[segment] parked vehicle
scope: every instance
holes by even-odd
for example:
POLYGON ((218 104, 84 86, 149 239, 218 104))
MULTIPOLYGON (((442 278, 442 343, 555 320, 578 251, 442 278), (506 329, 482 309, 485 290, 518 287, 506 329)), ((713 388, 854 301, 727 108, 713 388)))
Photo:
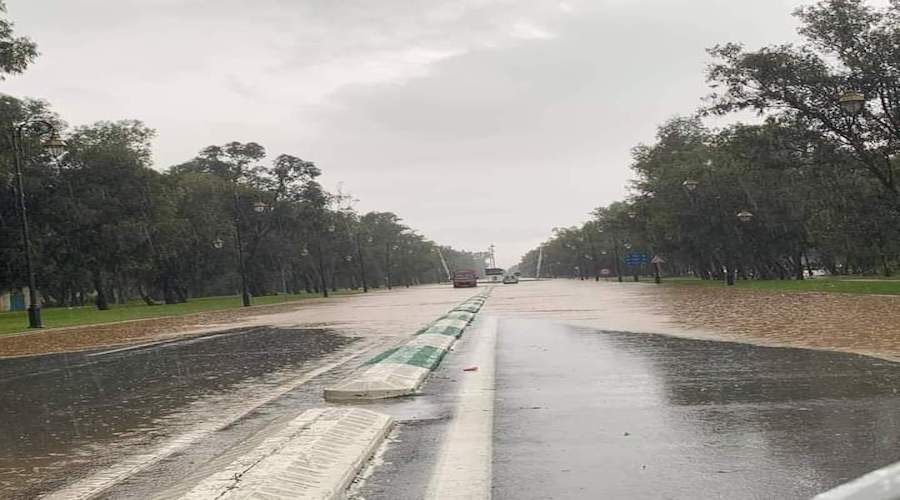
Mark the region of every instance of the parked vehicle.
POLYGON ((453 273, 452 282, 454 288, 469 287, 477 287, 477 273, 472 270, 460 270, 453 273))
POLYGON ((497 283, 501 282, 505 274, 504 269, 500 268, 485 268, 485 279, 490 282, 497 283))
POLYGON ((515 275, 509 274, 511 275, 506 275, 503 279, 503 284, 518 284, 519 280, 519 278, 515 275))

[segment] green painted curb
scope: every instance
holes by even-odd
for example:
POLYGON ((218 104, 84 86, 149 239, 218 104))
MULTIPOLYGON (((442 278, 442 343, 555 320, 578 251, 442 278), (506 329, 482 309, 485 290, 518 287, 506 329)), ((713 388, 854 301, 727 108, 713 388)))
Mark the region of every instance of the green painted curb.
MULTIPOLYGON (((452 311, 440 319, 456 319, 471 322, 474 318, 476 314, 464 311, 452 311)), ((426 327, 423 331, 427 329, 426 327)))
POLYGON ((463 328, 460 328, 448 326, 446 327, 426 330, 423 334, 433 334, 451 336, 458 338, 463 333, 463 328))
POLYGON ((446 352, 445 350, 430 346, 403 346, 381 353, 368 361, 364 364, 386 363, 411 365, 431 370, 435 368, 440 362, 446 352))

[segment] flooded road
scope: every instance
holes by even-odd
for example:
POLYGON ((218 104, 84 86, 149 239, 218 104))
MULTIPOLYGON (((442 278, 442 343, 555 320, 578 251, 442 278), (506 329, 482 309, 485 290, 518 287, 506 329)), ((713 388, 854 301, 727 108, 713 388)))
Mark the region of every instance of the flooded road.
POLYGON ((0 435, 5 436, 0 445, 0 497, 32 497, 34 493, 58 486, 70 474, 109 459, 109 448, 148 442, 175 429, 161 423, 177 411, 210 396, 237 390, 240 383, 308 363, 349 345, 353 339, 322 330, 284 329, 258 327, 213 334, 188 340, 107 353, 101 352, 9 360, 0 364, 0 435))
MULTIPOLYGON (((0 498, 29 498, 55 491, 56 499, 100 494, 115 498, 149 498, 163 487, 199 472, 232 446, 266 433, 266 428, 321 403, 321 384, 347 374, 368 351, 392 345, 476 292, 445 287, 420 287, 312 303, 298 303, 293 310, 278 309, 276 314, 246 318, 228 324, 231 328, 196 326, 207 333, 185 336, 167 336, 164 327, 148 322, 141 327, 162 334, 146 343, 110 346, 78 352, 0 359, 0 498)), ((54 337, 76 333, 48 331, 54 337)))
POLYGON ((534 320, 503 320, 498 334, 494 440, 494 496, 499 499, 578 499, 582 498, 677 499, 711 498, 720 499, 805 499, 869 471, 900 460, 900 394, 900 365, 857 355, 684 339, 655 335, 597 331, 534 320))
MULTIPOLYGON (((378 465, 355 494, 354 499, 426 499, 439 471, 449 470, 442 457, 459 442, 458 422, 470 419, 464 382, 492 368, 494 382, 490 440, 479 447, 472 443, 466 464, 476 461, 480 449, 491 455, 488 468, 459 480, 490 482, 492 495, 499 499, 578 499, 589 498, 668 499, 804 499, 900 459, 900 364, 873 357, 821 350, 829 335, 803 349, 720 341, 729 338, 776 344, 767 328, 754 330, 753 325, 771 325, 781 318, 753 320, 762 304, 787 298, 752 298, 745 312, 736 307, 728 311, 737 329, 718 328, 697 310, 740 301, 740 296, 724 298, 658 287, 564 281, 496 286, 479 317, 434 375, 419 398, 383 403, 376 408, 391 414, 400 422, 378 465), (474 346, 490 333, 484 324, 496 317, 494 366, 472 371, 474 346), (678 309, 671 305, 684 302, 695 302, 678 309)), ((809 321, 794 328, 776 331, 783 343, 800 344, 815 324, 815 309, 802 309, 823 303, 821 298, 800 296, 791 301, 809 321)), ((866 334, 842 319, 846 336, 864 339, 866 334)))
MULTIPOLYGON (((353 497, 363 499, 425 499, 438 471, 455 469, 446 463, 448 440, 464 441, 468 466, 483 460, 480 480, 499 498, 656 498, 801 499, 900 459, 900 365, 884 359, 822 350, 834 344, 891 358, 895 333, 868 320, 832 319, 833 312, 815 313, 821 305, 868 312, 886 307, 885 297, 745 296, 737 292, 688 291, 662 287, 548 280, 495 287, 479 316, 417 396, 364 404, 368 408, 393 415, 399 424, 353 497), (487 407, 473 413, 469 399, 486 393, 461 390, 463 383, 489 374, 493 377, 487 407), (462 416, 485 430, 483 442, 459 423, 462 416), (837 327, 817 328, 821 321, 837 322, 848 341, 840 345, 837 327), (715 323, 724 304, 730 320, 715 323), (767 346, 809 346, 816 350, 767 346)), ((262 441, 306 409, 330 405, 321 399, 322 388, 345 376, 371 354, 393 346, 477 291, 437 287, 414 288, 298 305, 296 309, 236 319, 225 325, 187 324, 175 337, 148 322, 149 344, 113 345, 76 352, 0 360, 0 498, 30 498, 48 492, 51 498, 173 498, 262 441)), ((14 345, 30 349, 20 337, 14 345)))

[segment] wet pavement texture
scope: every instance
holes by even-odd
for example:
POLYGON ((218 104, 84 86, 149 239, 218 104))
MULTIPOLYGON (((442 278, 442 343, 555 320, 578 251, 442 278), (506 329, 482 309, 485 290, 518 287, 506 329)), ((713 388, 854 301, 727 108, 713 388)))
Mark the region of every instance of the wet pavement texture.
POLYGON ((537 320, 503 319, 498 333, 494 439, 493 492, 497 499, 580 499, 584 498, 673 499, 805 499, 900 458, 900 364, 851 354, 686 339, 660 335, 602 331, 537 320))
POLYGON ((113 352, 93 352, 13 359, 0 361, 0 460, 0 498, 28 498, 71 478, 71 471, 105 462, 103 446, 120 445, 127 438, 139 436, 146 442, 164 431, 161 419, 209 395, 226 393, 239 384, 286 368, 299 366, 350 345, 354 339, 317 329, 287 329, 254 327, 113 352))
POLYGON ((407 288, 372 290, 368 293, 301 300, 277 304, 239 308, 185 315, 88 326, 50 329, 0 336, 0 358, 80 351, 104 348, 109 349, 134 344, 169 340, 240 327, 271 326, 286 328, 322 328, 338 331, 352 330, 353 336, 406 335, 478 292, 480 289, 454 289, 446 285, 426 285, 407 288))
POLYGON ((50 491, 62 498, 81 496, 86 490, 100 491, 103 498, 155 498, 197 481, 309 408, 322 405, 321 388, 345 376, 371 354, 392 346, 480 290, 456 290, 447 286, 424 286, 336 298, 176 318, 42 332, 0 339, 0 354, 54 351, 72 348, 80 351, 0 359, 0 498, 31 498, 50 491))

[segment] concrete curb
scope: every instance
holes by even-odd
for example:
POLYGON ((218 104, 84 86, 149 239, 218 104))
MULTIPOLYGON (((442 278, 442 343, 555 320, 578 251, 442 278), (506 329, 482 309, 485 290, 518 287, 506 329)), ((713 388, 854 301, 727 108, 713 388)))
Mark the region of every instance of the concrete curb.
POLYGON ((335 385, 324 390, 324 399, 331 401, 381 399, 415 394, 430 372, 436 368, 457 339, 474 318, 486 300, 486 291, 467 300, 419 331, 405 345, 381 353, 369 360, 351 376, 335 385))
POLYGON ((218 472, 202 481, 181 498, 186 500, 264 498, 271 499, 307 499, 326 500, 343 498, 347 488, 387 435, 394 422, 390 416, 359 408, 321 408, 306 411, 280 431, 218 472))
POLYGON ((900 498, 900 461, 864 475, 856 479, 838 486, 833 489, 815 496, 812 500, 890 500, 900 498))

